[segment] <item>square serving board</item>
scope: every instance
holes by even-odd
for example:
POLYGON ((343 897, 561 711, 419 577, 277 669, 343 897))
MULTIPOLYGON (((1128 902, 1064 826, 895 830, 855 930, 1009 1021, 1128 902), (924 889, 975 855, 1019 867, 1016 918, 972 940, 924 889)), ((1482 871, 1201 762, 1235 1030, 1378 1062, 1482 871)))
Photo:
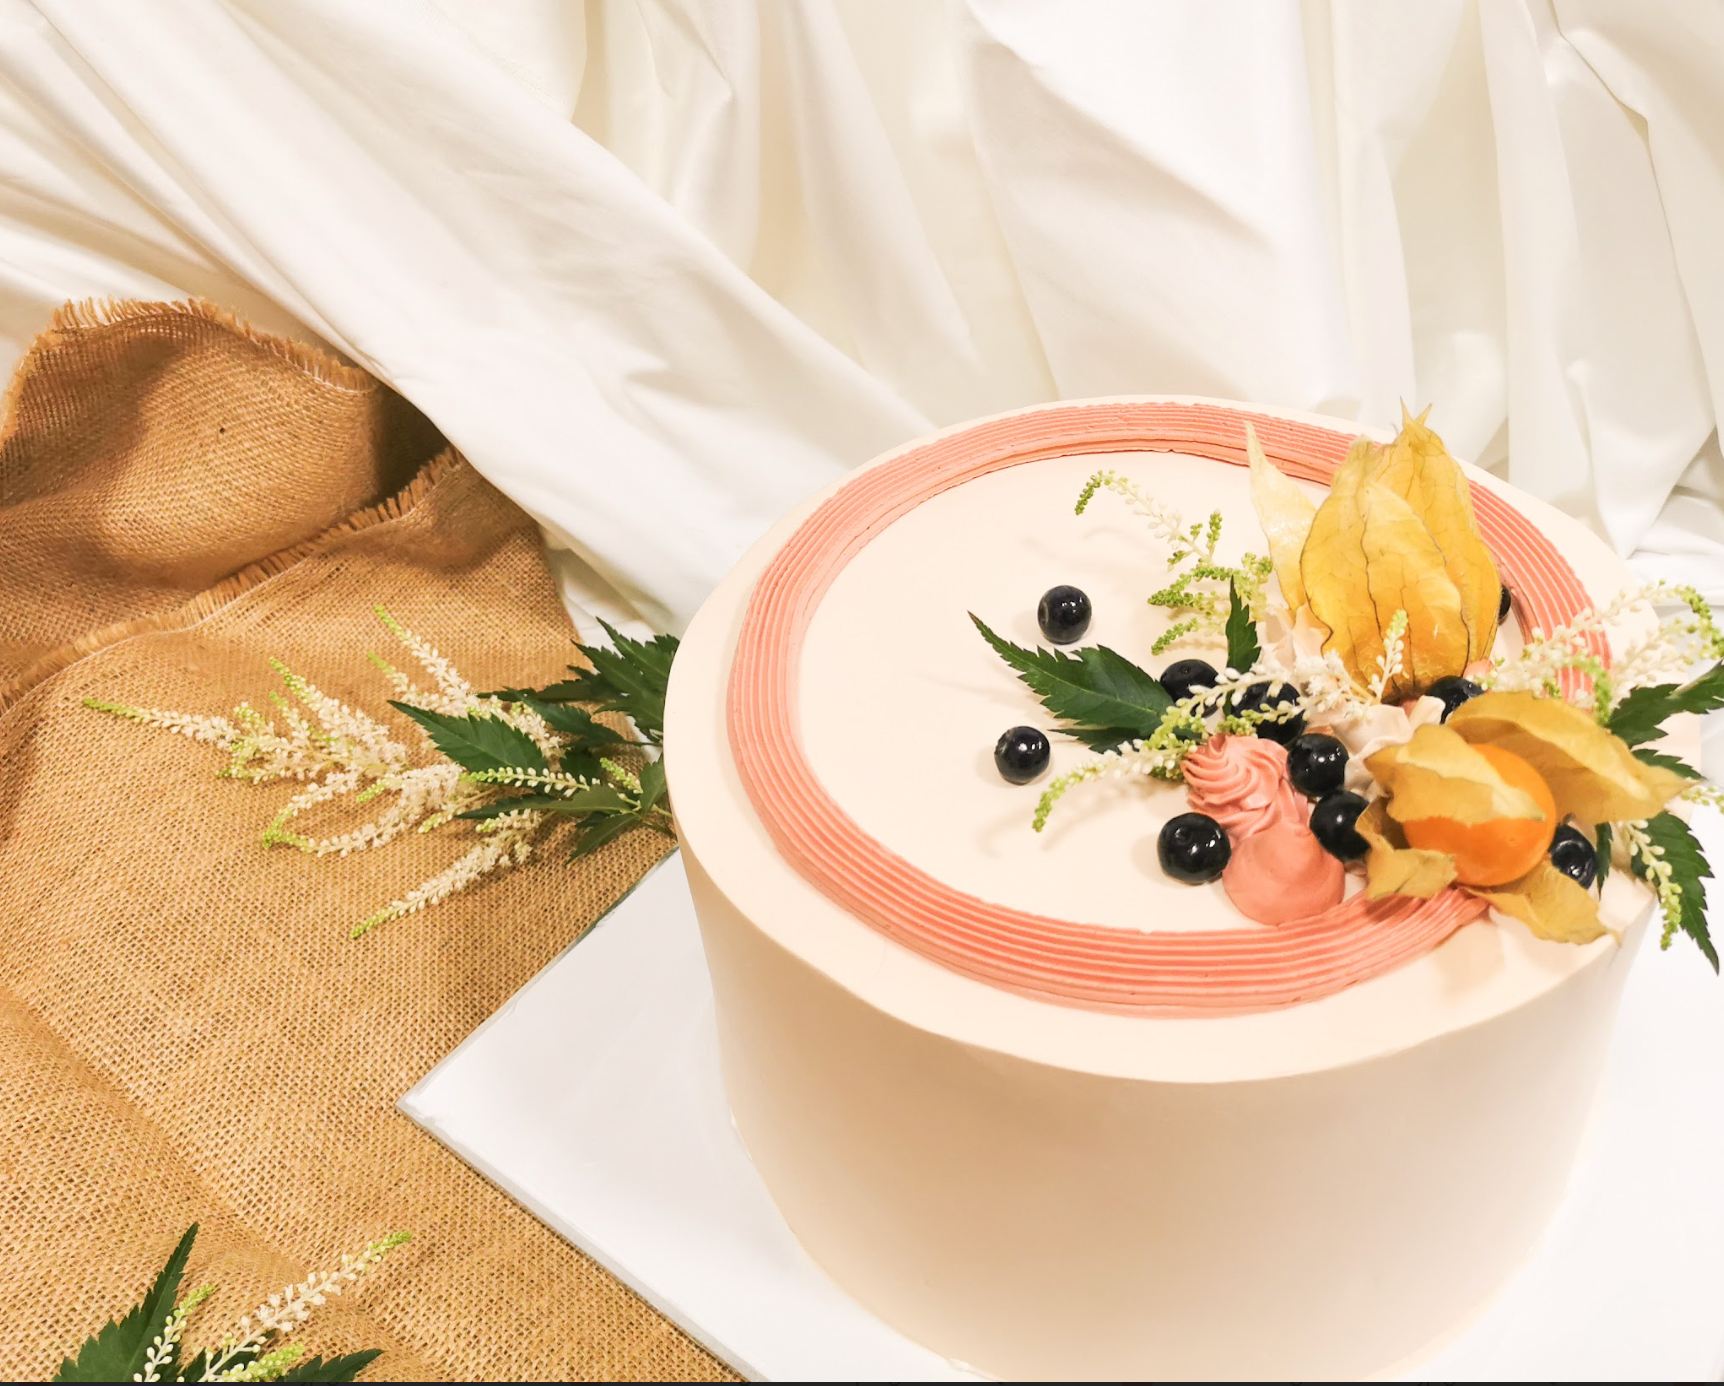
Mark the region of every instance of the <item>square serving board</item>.
MULTIPOLYGON (((734 1130, 721 1083, 709 979, 680 857, 672 855, 583 940, 555 959, 400 1101, 402 1110, 481 1173, 602 1264, 740 1373, 757 1380, 982 1380, 901 1336, 852 1301, 808 1259, 778 1214, 734 1130)), ((1724 1021, 1724 985, 1683 940, 1662 957, 1651 942, 1630 975, 1595 1131, 1557 1218, 1527 1266, 1481 1318, 1398 1380, 1724 1380, 1724 1021)), ((1709 812, 1695 824, 1714 862, 1724 862, 1724 820, 1709 812)))

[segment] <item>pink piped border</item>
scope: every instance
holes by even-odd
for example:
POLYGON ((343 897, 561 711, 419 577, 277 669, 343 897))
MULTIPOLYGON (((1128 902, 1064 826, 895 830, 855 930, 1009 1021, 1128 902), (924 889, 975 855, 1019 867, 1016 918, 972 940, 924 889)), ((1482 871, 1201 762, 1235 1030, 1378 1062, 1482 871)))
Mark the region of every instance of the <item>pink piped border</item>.
MULTIPOLYGON (((1272 1009, 1320 998, 1409 962, 1486 912, 1482 902, 1453 888, 1430 901, 1350 899, 1323 913, 1281 925, 1199 933, 1138 933, 1046 917, 985 901, 954 889, 885 848, 861 829, 824 790, 807 761, 799 738, 797 670, 803 636, 828 586, 854 555, 892 521, 938 493, 993 471, 1052 457, 1123 451, 1179 452, 1244 465, 1243 423, 1252 422, 1269 458, 1290 476, 1325 483, 1345 456, 1352 434, 1209 404, 1119 403, 1058 406, 990 421, 911 449, 845 484, 801 525, 759 578, 738 640, 728 693, 728 727, 735 764, 756 812, 788 864, 844 909, 910 950, 978 981, 1053 1002, 1094 1009, 1163 1015, 1227 1015, 1272 1009)), ((1590 600, 1573 569, 1531 523, 1490 491, 1472 488, 1477 519, 1511 589, 1523 624, 1550 628, 1572 619, 1590 600)))

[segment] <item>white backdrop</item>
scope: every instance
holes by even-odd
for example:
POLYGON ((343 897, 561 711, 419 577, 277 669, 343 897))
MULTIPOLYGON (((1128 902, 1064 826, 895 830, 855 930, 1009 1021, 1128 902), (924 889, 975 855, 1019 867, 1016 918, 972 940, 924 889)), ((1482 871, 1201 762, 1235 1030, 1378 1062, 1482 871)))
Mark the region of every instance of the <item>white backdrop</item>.
POLYGON ((1719 0, 1167 0, 78 0, 0 0, 0 355, 14 356, 64 298, 205 295, 266 326, 319 336, 398 387, 546 528, 574 605, 679 627, 746 544, 795 500, 844 469, 931 426, 1038 400, 1124 392, 1200 392, 1395 423, 1400 399, 1429 403, 1449 445, 1590 522, 1647 572, 1680 573, 1724 600, 1724 467, 1714 431, 1724 384, 1724 13, 1719 0))

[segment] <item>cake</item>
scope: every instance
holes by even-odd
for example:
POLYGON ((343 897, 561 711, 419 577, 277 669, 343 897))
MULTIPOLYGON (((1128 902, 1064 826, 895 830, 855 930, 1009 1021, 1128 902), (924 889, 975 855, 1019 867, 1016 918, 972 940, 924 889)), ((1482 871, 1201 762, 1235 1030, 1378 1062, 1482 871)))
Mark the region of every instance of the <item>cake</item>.
MULTIPOLYGON (((1167 551, 1130 506, 1094 496, 1099 472, 1125 497, 1196 519, 1220 513, 1216 566, 1257 562, 1252 611, 1285 602, 1299 570, 1242 557, 1274 537, 1274 505, 1318 507, 1360 432, 1346 421, 1194 399, 1143 398, 1045 406, 950 430, 876 460, 781 521, 715 591, 687 632, 671 678, 665 740, 670 791, 714 987, 722 1070, 737 1129, 791 1230, 830 1277, 885 1322, 936 1352, 997 1378, 1339 1378, 1394 1371, 1462 1328, 1526 1259, 1562 1196, 1598 1086, 1623 981, 1656 903, 1633 869, 1615 869, 1587 890, 1597 917, 1571 940, 1493 885, 1406 884, 1437 857, 1387 818, 1343 817, 1372 836, 1368 871, 1305 844, 1307 801, 1280 784, 1286 735, 1194 733, 1171 780, 1127 772, 1069 731, 989 648, 1034 650, 1062 618, 1156 675, 1198 655, 1222 670, 1231 648, 1205 624, 1170 644, 1162 639, 1185 612, 1144 600, 1165 582, 1167 551), (1234 853, 1198 885, 1169 874, 1173 819, 1195 813, 1234 853), (1037 785, 1010 784, 998 759, 1041 749, 1000 745, 1002 728, 1045 727, 1051 764, 1037 785), (1263 810, 1227 826, 1233 776, 1261 773, 1263 810), (1037 597, 1064 585, 1086 601, 1038 622, 1037 597), (1035 812, 1053 784, 1073 785, 1050 816, 1035 812), (1290 825, 1271 851, 1263 813, 1290 825)), ((1513 608, 1483 648, 1498 659, 1618 594, 1629 575, 1598 538, 1549 507, 1470 467, 1472 516, 1513 608)), ((1435 702, 1416 636, 1386 678, 1382 718, 1415 722, 1435 702)), ((1612 652, 1595 630, 1537 694, 1579 697, 1612 652)), ((1412 803, 1421 769, 1396 761, 1408 733, 1347 756, 1412 803)), ((1453 791, 1496 795, 1514 832, 1542 811, 1495 779, 1453 791)), ((1482 669, 1476 623, 1459 637, 1468 671, 1482 669)), ((1404 557, 1394 543, 1374 558, 1373 583, 1404 557)), ((1630 613, 1611 641, 1645 634, 1650 618, 1630 613)))

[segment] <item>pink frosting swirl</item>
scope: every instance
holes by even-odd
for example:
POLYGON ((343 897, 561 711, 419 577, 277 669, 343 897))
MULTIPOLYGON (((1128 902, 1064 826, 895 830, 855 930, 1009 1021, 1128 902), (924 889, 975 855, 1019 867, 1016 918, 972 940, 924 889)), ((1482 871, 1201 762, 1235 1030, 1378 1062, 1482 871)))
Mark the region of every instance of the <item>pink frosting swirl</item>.
POLYGON ((1309 805, 1287 779, 1287 752, 1283 746, 1266 738, 1222 735, 1187 756, 1183 765, 1191 807, 1216 819, 1228 831, 1233 851, 1221 882, 1232 903, 1248 918, 1260 923, 1281 924, 1319 913, 1339 903, 1344 895, 1344 870, 1340 861, 1324 850, 1309 830, 1309 805))

